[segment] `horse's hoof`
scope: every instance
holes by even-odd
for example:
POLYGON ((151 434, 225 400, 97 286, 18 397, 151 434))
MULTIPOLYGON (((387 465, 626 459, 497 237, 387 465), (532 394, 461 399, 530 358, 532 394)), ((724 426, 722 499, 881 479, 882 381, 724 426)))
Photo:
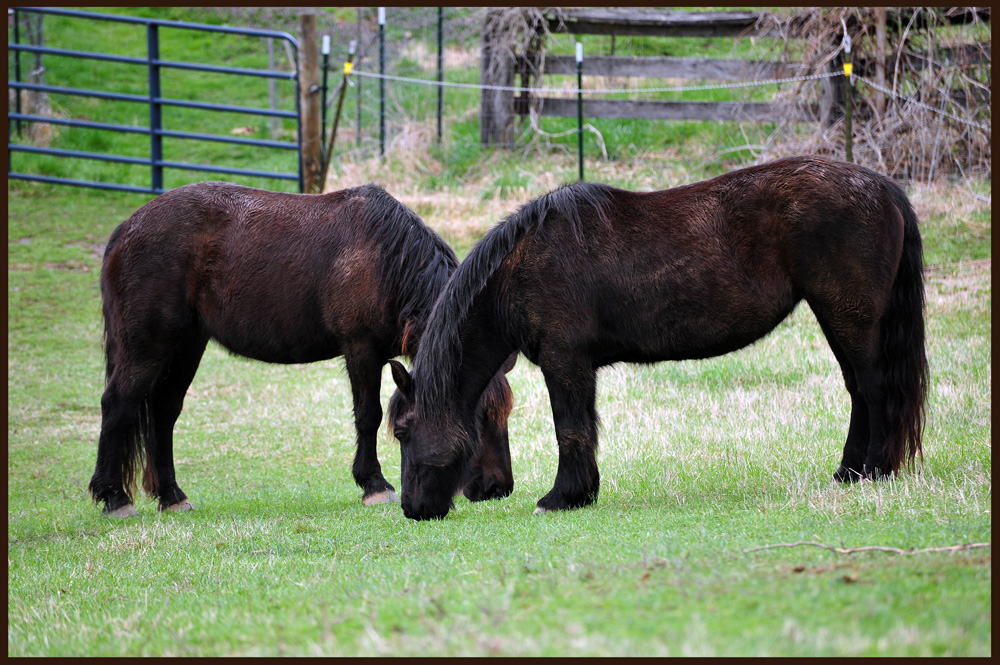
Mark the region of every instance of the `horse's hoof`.
POLYGON ((533 514, 538 515, 545 514, 551 512, 553 512, 549 510, 540 506, 534 510, 533 514))
POLYGON ((390 490, 374 493, 363 497, 363 505, 367 506, 381 504, 398 503, 399 499, 394 491, 390 490))
POLYGON ((874 465, 870 467, 867 463, 863 465, 862 472, 864 479, 875 481, 889 480, 892 476, 892 472, 887 472, 874 465))
MULTIPOLYGON (((168 506, 166 508, 167 511, 176 512, 194 510, 194 506, 190 502, 189 500, 185 499, 179 503, 175 503, 168 506)), ((161 505, 160 510, 165 510, 161 505)))
POLYGON ((845 467, 842 464, 833 475, 834 480, 841 483, 852 483, 860 481, 863 477, 861 473, 845 467))
POLYGON ((111 512, 105 513, 106 516, 110 518, 119 518, 123 519, 139 515, 132 504, 127 504, 111 512))

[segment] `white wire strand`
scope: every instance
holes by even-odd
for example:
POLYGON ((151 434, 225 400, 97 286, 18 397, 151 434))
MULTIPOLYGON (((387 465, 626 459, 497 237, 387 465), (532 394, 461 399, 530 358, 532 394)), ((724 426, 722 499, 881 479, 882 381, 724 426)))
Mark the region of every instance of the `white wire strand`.
MULTIPOLYGON (((633 94, 700 91, 719 89, 732 89, 815 80, 843 76, 843 72, 837 71, 811 75, 754 81, 708 85, 643 88, 628 89, 624 88, 593 89, 535 88, 474 84, 431 80, 354 70, 355 76, 409 83, 456 88, 489 90, 541 94, 633 94)), ((991 132, 990 126, 965 119, 894 92, 856 74, 851 75, 852 80, 856 80, 892 97, 942 115, 958 122, 975 127, 987 132, 991 132)))
POLYGON ((354 74, 365 77, 411 83, 448 87, 543 94, 559 93, 570 94, 632 94, 699 91, 704 90, 740 88, 813 80, 842 76, 842 72, 830 72, 799 77, 794 77, 745 82, 692 86, 684 86, 653 88, 581 89, 575 88, 532 88, 448 82, 407 77, 354 70, 354 74))

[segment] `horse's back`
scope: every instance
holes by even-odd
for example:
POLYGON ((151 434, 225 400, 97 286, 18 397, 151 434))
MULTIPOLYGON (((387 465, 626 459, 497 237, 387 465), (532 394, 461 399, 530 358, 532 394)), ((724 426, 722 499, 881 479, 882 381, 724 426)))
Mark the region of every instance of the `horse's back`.
POLYGON ((754 342, 778 325, 801 299, 839 300, 863 307, 886 295, 899 259, 902 223, 886 192, 886 179, 865 169, 820 158, 791 158, 726 174, 710 180, 672 189, 641 193, 602 186, 603 211, 593 208, 577 211, 583 221, 584 235, 579 240, 557 210, 511 254, 506 272, 517 286, 496 293, 512 293, 506 300, 537 346, 544 338, 569 346, 586 346, 600 363, 622 360, 641 361, 704 357, 726 353, 754 342), (858 289, 876 294, 858 297, 858 289))
POLYGON ((305 362, 341 354, 340 338, 357 334, 353 329, 386 325, 375 269, 378 249, 357 224, 370 190, 363 187, 317 196, 273 192, 219 182, 208 182, 176 188, 150 201, 125 221, 106 254, 101 283, 106 299, 126 306, 134 316, 164 328, 164 336, 181 335, 192 326, 200 326, 234 353, 271 362, 305 362))

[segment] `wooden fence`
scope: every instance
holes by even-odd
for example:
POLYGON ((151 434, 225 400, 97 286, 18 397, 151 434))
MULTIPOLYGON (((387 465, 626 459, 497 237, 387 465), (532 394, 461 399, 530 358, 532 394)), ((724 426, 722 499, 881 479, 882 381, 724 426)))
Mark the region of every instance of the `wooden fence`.
MULTIPOLYGON (((697 12, 615 8, 592 8, 565 11, 561 19, 549 18, 549 31, 575 34, 624 35, 698 38, 763 36, 758 29, 760 14, 753 12, 723 11, 697 12)), ((606 55, 585 57, 582 63, 583 76, 654 78, 727 82, 745 82, 842 72, 842 54, 837 54, 821 72, 807 71, 803 63, 667 57, 641 57, 606 55)), ((582 104, 584 117, 679 120, 718 120, 774 121, 789 118, 789 108, 780 109, 768 102, 701 102, 645 100, 585 99, 582 104)), ((510 144, 515 117, 535 110, 542 116, 576 117, 577 99, 534 97, 525 90, 516 97, 512 90, 483 89, 481 108, 481 139, 484 144, 510 144)), ((482 68, 485 86, 512 87, 517 74, 521 77, 521 88, 529 88, 530 74, 537 71, 541 55, 533 52, 517 58, 498 56, 491 43, 493 36, 485 29, 482 36, 482 68), (499 57, 500 67, 490 60, 499 57)), ((821 79, 818 105, 798 111, 801 121, 816 121, 829 125, 844 114, 845 78, 832 76, 821 79)), ((575 75, 578 67, 573 56, 545 55, 544 75, 575 75)), ((989 8, 967 8, 947 13, 948 22, 965 23, 975 20, 990 22, 989 8)), ((878 63, 860 58, 854 62, 854 73, 877 78, 878 63)), ((989 57, 989 45, 946 47, 941 53, 959 55, 962 48, 976 51, 970 57, 989 57)), ((898 23, 907 17, 901 15, 893 17, 898 23)))
MULTIPOLYGON (((575 34, 632 35, 697 38, 720 37, 747 37, 757 35, 758 14, 749 12, 701 12, 632 10, 611 8, 568 11, 561 20, 550 19, 549 31, 575 34)), ((673 57, 665 56, 645 57, 603 55, 586 57, 581 64, 584 76, 633 77, 731 82, 795 77, 801 70, 799 63, 673 57)), ((777 110, 768 102, 700 102, 644 100, 584 99, 583 114, 588 117, 679 120, 738 120, 765 121, 777 119, 777 110)), ((577 100, 547 97, 535 98, 523 91, 515 100, 514 91, 484 91, 481 113, 481 136, 483 143, 508 143, 515 115, 527 115, 533 103, 541 115, 571 117, 577 114, 577 100)), ((484 85, 512 86, 515 74, 521 75, 522 87, 527 87, 528 73, 536 70, 540 54, 529 54, 509 61, 509 67, 491 70, 501 72, 492 80, 483 80, 484 85)), ((576 75, 577 68, 574 56, 546 55, 544 75, 576 75)), ((483 33, 483 73, 490 71, 486 63, 491 56, 490 35, 483 33)))

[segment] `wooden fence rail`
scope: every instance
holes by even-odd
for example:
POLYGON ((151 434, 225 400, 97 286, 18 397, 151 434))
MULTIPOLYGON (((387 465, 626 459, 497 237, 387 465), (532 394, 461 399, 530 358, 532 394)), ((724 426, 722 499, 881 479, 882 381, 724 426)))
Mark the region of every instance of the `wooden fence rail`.
MULTIPOLYGON (((617 8, 573 10, 549 22, 550 31, 576 34, 645 35, 701 38, 757 35, 758 14, 747 12, 636 11, 617 8)), ((781 62, 686 58, 664 56, 644 57, 603 55, 583 58, 582 75, 609 77, 639 77, 669 79, 719 81, 747 81, 794 77, 800 73, 801 65, 781 62)), ((730 120, 769 121, 779 118, 779 111, 768 102, 692 102, 645 100, 584 99, 582 112, 588 117, 677 120, 730 120)), ((528 114, 532 106, 543 116, 571 117, 577 113, 576 100, 553 98, 532 98, 529 93, 523 93, 515 99, 513 91, 491 90, 483 93, 481 112, 481 139, 484 144, 507 143, 512 135, 514 116, 528 114)), ((539 59, 537 54, 508 59, 505 67, 487 68, 487 59, 491 57, 490 35, 483 33, 483 71, 495 72, 495 78, 483 81, 484 85, 512 86, 516 72, 521 74, 522 84, 539 59)), ((545 59, 545 75, 576 75, 575 57, 548 55, 545 59)))

